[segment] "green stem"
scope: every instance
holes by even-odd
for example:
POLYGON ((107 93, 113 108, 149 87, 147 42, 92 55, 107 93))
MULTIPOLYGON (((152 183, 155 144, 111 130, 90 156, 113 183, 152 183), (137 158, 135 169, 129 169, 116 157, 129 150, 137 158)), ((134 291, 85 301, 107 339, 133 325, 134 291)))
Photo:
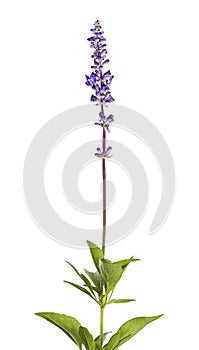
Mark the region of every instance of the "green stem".
POLYGON ((100 306, 100 345, 103 346, 103 342, 104 326, 104 307, 100 306))

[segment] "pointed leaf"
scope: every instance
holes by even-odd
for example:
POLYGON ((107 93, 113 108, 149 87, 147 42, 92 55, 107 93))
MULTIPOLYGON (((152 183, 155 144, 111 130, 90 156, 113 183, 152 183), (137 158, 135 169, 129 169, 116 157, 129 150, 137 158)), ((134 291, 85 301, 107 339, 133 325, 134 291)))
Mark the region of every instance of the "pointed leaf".
POLYGON ((101 292, 101 286, 100 288, 101 284, 100 275, 98 271, 94 272, 89 272, 88 270, 84 269, 87 274, 92 282, 93 282, 96 288, 95 290, 99 293, 101 292))
POLYGON ((136 300, 134 299, 112 299, 108 301, 107 304, 118 303, 126 303, 131 302, 136 300))
POLYGON ((95 298, 95 296, 94 291, 92 286, 90 282, 87 277, 83 274, 79 273, 79 272, 70 262, 66 261, 66 263, 70 265, 76 273, 83 281, 85 284, 89 289, 95 298))
POLYGON ((102 346, 99 344, 95 344, 95 350, 103 350, 104 349, 103 346, 102 346))
POLYGON ((79 335, 79 328, 81 325, 78 320, 70 316, 69 316, 62 314, 55 313, 49 312, 42 312, 34 314, 45 319, 59 328, 79 347, 80 350, 82 347, 82 341, 79 335))
POLYGON ((104 348, 106 350, 115 350, 117 349, 123 344, 129 340, 134 336, 143 328, 148 324, 153 321, 159 318, 164 315, 157 315, 159 316, 146 317, 142 317, 134 318, 128 321, 121 326, 118 330, 111 338, 108 343, 104 348))
POLYGON ((93 261, 98 271, 99 271, 99 260, 104 258, 104 255, 102 249, 97 246, 97 245, 90 241, 87 241, 93 261))
POLYGON ((99 264, 100 268, 100 272, 102 276, 103 280, 104 278, 105 287, 107 294, 111 291, 113 291, 116 285, 120 279, 122 275, 122 270, 121 266, 116 265, 112 263, 108 260, 106 259, 102 259, 99 264))
POLYGON ((83 274, 81 274, 81 277, 85 284, 85 286, 87 286, 89 290, 90 290, 94 297, 95 297, 94 290, 95 290, 97 289, 93 286, 92 285, 88 278, 83 274))
POLYGON ((87 350, 95 350, 95 343, 93 339, 93 337, 90 332, 89 332, 87 328, 81 326, 79 329, 79 334, 83 344, 87 350))
POLYGON ((133 257, 130 257, 132 258, 117 261, 112 264, 116 265, 121 266, 121 267, 124 273, 125 270, 131 262, 138 261, 141 259, 137 259, 133 257))
POLYGON ((73 264, 68 261, 65 261, 67 264, 71 266, 74 271, 75 271, 78 276, 80 275, 80 274, 77 269, 76 269, 74 265, 71 265, 73 264))
MULTIPOLYGON (((100 336, 101 335, 97 336, 94 340, 97 345, 100 345, 100 336)), ((108 332, 107 332, 103 334, 103 343, 104 341, 105 340, 107 335, 113 332, 110 332, 112 331, 108 332)))
POLYGON ((100 343, 95 343, 95 350, 103 350, 104 349, 103 346, 100 345, 100 343))
POLYGON ((97 301, 89 291, 83 287, 79 285, 69 281, 64 280, 65 283, 69 284, 78 289, 89 296, 98 303, 97 301))

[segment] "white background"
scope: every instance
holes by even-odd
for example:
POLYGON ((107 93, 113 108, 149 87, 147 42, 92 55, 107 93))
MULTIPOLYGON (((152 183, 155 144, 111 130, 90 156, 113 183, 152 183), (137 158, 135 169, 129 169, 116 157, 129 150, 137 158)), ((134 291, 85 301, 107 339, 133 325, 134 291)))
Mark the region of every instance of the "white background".
POLYGON ((198 35, 199 31, 199 13, 198 2, 193 0, 145 1, 64 1, 58 0, 12 1, 1 1, 0 15, 1 85, 0 97, 1 101, 1 180, 0 184, 1 210, 1 305, 0 309, 1 335, 0 340, 2 349, 74 349, 76 348, 60 330, 33 315, 39 311, 54 311, 75 316, 97 336, 98 330, 98 310, 87 297, 63 283, 63 279, 74 279, 73 274, 63 261, 69 260, 80 268, 92 266, 87 251, 74 249, 62 246, 45 236, 33 222, 27 210, 23 196, 22 183, 23 163, 30 142, 42 125, 59 113, 72 107, 89 103, 90 90, 84 85, 84 73, 90 73, 91 53, 86 38, 90 35, 89 30, 97 18, 101 20, 107 39, 111 70, 115 76, 112 86, 112 92, 117 103, 131 108, 141 113, 154 123, 166 140, 172 152, 176 168, 177 180, 176 198, 170 215, 158 233, 153 236, 148 235, 154 198, 158 195, 149 169, 152 187, 148 213, 136 231, 123 240, 107 249, 107 256, 113 260, 134 255, 142 260, 130 267, 114 296, 136 298, 136 303, 107 307, 105 329, 114 331, 126 320, 135 316, 165 314, 163 318, 148 326, 123 348, 130 349, 198 349, 198 233, 198 178, 198 131, 199 105, 198 101, 199 63, 198 35))

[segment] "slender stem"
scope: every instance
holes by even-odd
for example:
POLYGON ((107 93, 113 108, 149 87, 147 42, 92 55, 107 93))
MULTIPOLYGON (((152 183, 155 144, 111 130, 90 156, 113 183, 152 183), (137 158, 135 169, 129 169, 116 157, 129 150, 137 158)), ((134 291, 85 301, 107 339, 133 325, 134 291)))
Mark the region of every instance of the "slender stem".
MULTIPOLYGON (((106 236, 106 161, 104 157, 102 160, 102 170, 103 188, 103 225, 102 244, 102 249, 104 254, 105 254, 106 236)), ((106 150, 106 131, 105 127, 103 127, 102 142, 102 152, 105 152, 106 150)), ((103 84, 103 80, 102 69, 100 69, 100 83, 102 89, 103 84)), ((104 116, 104 107, 102 103, 101 106, 101 112, 104 116)))
MULTIPOLYGON (((102 159, 102 169, 103 187, 103 229, 102 244, 102 248, 104 255, 105 253, 106 235, 106 164, 105 159, 102 159)), ((103 344, 104 324, 104 307, 100 306, 100 341, 101 347, 103 344)), ((103 147, 102 148, 103 152, 105 152, 106 146, 106 131, 104 127, 103 130, 102 143, 103 147)), ((102 290, 102 298, 103 296, 103 288, 102 290)))
MULTIPOLYGON (((102 159, 102 169, 103 187, 103 229, 102 244, 102 248, 104 255, 105 253, 106 235, 106 160, 104 159, 102 159)), ((106 131, 104 127, 103 130, 103 142, 102 140, 103 146, 103 152, 105 152, 106 146, 106 131)))
POLYGON ((100 345, 103 346, 103 342, 104 326, 104 307, 101 306, 100 309, 100 345))
MULTIPOLYGON (((106 236, 106 160, 104 157, 102 160, 102 169, 103 189, 103 225, 102 244, 102 250, 105 256, 106 236)), ((101 304, 100 307, 100 343, 101 347, 103 345, 104 331, 104 308, 105 306, 101 304)), ((103 127, 102 140, 102 152, 105 153, 106 149, 106 131, 105 127, 103 127)), ((102 89, 103 84, 103 80, 102 69, 100 69, 100 83, 102 89)), ((103 116, 104 114, 104 107, 102 103, 101 105, 101 112, 103 116)), ((101 301, 102 303, 103 295, 104 290, 102 286, 101 295, 101 301)))

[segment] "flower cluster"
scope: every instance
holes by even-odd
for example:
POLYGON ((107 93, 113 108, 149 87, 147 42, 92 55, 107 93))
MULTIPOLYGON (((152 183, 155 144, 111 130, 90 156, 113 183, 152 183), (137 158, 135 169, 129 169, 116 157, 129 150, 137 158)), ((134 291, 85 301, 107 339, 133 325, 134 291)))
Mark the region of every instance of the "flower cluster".
POLYGON ((110 85, 113 78, 114 77, 109 70, 103 74, 102 70, 104 65, 110 61, 106 57, 107 51, 106 46, 107 46, 105 42, 106 40, 103 35, 104 33, 101 26, 98 20, 94 23, 94 27, 95 28, 91 29, 93 36, 87 39, 90 43, 90 47, 94 49, 94 52, 92 56, 94 63, 91 67, 93 71, 90 76, 86 75, 86 85, 91 87, 95 91, 91 96, 91 101, 101 105, 105 105, 114 101, 114 99, 111 95, 110 89, 110 85))
POLYGON ((95 153, 95 157, 96 156, 99 158, 105 159, 106 158, 111 158, 112 156, 110 153, 112 149, 113 148, 109 146, 105 151, 102 151, 100 147, 99 146, 96 150, 98 151, 95 153))
POLYGON ((90 76, 86 75, 86 85, 91 87, 93 91, 90 100, 100 106, 99 120, 94 124, 103 127, 103 136, 102 149, 98 146, 95 156, 102 159, 110 158, 111 157, 110 153, 113 147, 108 147, 106 150, 106 144, 105 140, 106 136, 106 131, 110 132, 109 128, 110 124, 114 121, 114 116, 111 114, 107 117, 104 112, 104 107, 107 107, 107 104, 115 101, 111 94, 110 87, 112 80, 114 77, 108 69, 104 74, 103 72, 103 68, 105 64, 110 63, 106 56, 107 52, 106 45, 106 40, 103 34, 102 28, 100 23, 98 20, 94 23, 94 27, 95 28, 91 29, 92 35, 88 40, 90 43, 90 47, 94 49, 94 52, 91 57, 92 57, 94 62, 91 67, 93 70, 90 76))
POLYGON ((109 128, 109 124, 113 122, 114 120, 114 116, 112 114, 107 117, 105 116, 103 112, 100 112, 99 114, 99 118, 100 117, 98 122, 95 122, 95 125, 98 125, 105 128, 108 132, 110 132, 109 128))

